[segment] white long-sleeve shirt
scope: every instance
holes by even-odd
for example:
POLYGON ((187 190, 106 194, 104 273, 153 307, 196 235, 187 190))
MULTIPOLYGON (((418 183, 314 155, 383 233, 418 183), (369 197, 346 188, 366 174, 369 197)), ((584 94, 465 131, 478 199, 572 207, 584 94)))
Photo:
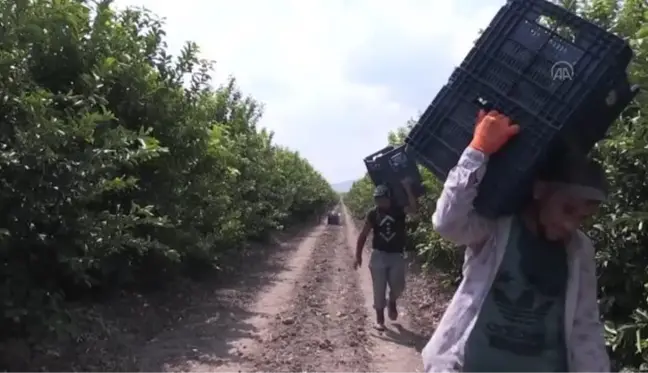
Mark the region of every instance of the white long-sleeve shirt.
MULTIPOLYGON (((491 220, 478 215, 473 208, 473 201, 477 194, 477 188, 485 173, 488 157, 477 150, 468 147, 460 158, 456 167, 449 173, 433 216, 433 225, 440 235, 458 245, 466 246, 463 279, 433 335, 422 352, 425 372, 461 372, 463 368, 464 346, 474 326, 482 304, 490 289, 503 257, 508 241, 512 218, 508 217, 491 220)), ((565 303, 565 335, 569 370, 573 372, 610 372, 610 366, 597 304, 597 281, 595 273, 594 249, 590 240, 583 232, 577 231, 567 244, 568 260, 568 280, 565 303)))

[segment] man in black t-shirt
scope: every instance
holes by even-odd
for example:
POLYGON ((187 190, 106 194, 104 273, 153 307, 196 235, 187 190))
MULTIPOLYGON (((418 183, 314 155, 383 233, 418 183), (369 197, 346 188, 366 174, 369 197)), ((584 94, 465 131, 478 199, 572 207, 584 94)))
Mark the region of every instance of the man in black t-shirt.
POLYGON ((411 183, 408 178, 401 182, 408 196, 408 205, 404 207, 397 206, 392 201, 389 188, 384 185, 377 186, 374 192, 375 206, 367 213, 364 226, 358 237, 356 250, 355 269, 359 268, 362 263, 362 252, 369 233, 373 230, 372 251, 369 264, 373 285, 374 307, 376 311, 376 329, 384 331, 384 308, 388 306, 388 315, 391 320, 396 320, 398 315, 396 301, 405 288, 405 273, 406 265, 404 254, 406 239, 406 228, 405 223, 406 213, 416 213, 417 203, 411 189, 411 183), (388 285, 389 289, 388 302, 385 298, 388 285))

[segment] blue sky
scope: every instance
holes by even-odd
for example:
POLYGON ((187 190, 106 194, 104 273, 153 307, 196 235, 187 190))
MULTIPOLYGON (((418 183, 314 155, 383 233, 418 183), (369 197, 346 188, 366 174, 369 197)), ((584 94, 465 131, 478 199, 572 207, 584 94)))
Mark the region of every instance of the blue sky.
POLYGON ((363 158, 386 145, 387 134, 424 110, 471 47, 481 28, 485 28, 505 0, 404 0, 398 1, 364 0, 116 0, 116 7, 144 6, 166 19, 167 42, 174 53, 188 40, 196 41, 202 48, 203 56, 216 61, 216 82, 222 82, 231 74, 237 78, 242 90, 265 104, 265 113, 260 125, 275 131, 275 141, 299 151, 332 183, 359 178, 365 173, 363 158))

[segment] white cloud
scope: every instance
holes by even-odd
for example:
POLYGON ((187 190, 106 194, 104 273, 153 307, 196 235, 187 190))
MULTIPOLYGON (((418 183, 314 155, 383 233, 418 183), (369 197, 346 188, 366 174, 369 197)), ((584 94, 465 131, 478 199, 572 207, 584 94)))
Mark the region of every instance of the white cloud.
MULTIPOLYGON (((425 90, 426 94, 414 104, 403 99, 390 84, 369 83, 352 79, 348 74, 355 53, 372 43, 372 49, 390 48, 401 43, 427 49, 437 54, 429 72, 441 83, 446 79, 452 66, 458 64, 471 47, 479 29, 486 26, 503 0, 459 0, 453 1, 431 0, 405 0, 401 1, 369 0, 186 0, 182 1, 154 0, 116 0, 116 6, 144 6, 167 19, 166 29, 170 48, 176 50, 187 40, 195 41, 201 46, 204 56, 216 61, 217 80, 223 81, 231 73, 237 78, 243 90, 266 104, 266 112, 261 124, 276 132, 275 140, 298 150, 333 182, 360 177, 364 171, 362 157, 385 145, 387 131, 398 127, 425 107, 416 107, 431 101, 440 84, 425 90), (376 36, 385 41, 376 43, 376 36)), ((397 72, 399 66, 387 66, 397 72)))

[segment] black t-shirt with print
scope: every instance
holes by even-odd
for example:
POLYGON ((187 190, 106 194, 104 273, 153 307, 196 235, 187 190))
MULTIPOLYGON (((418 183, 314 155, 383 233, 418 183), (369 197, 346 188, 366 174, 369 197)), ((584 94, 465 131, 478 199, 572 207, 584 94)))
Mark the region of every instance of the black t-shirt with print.
POLYGON ((404 252, 406 240, 406 226, 405 221, 406 215, 403 208, 394 206, 386 210, 382 210, 376 207, 372 208, 367 214, 367 220, 371 223, 373 230, 373 249, 387 252, 400 253, 404 252))

